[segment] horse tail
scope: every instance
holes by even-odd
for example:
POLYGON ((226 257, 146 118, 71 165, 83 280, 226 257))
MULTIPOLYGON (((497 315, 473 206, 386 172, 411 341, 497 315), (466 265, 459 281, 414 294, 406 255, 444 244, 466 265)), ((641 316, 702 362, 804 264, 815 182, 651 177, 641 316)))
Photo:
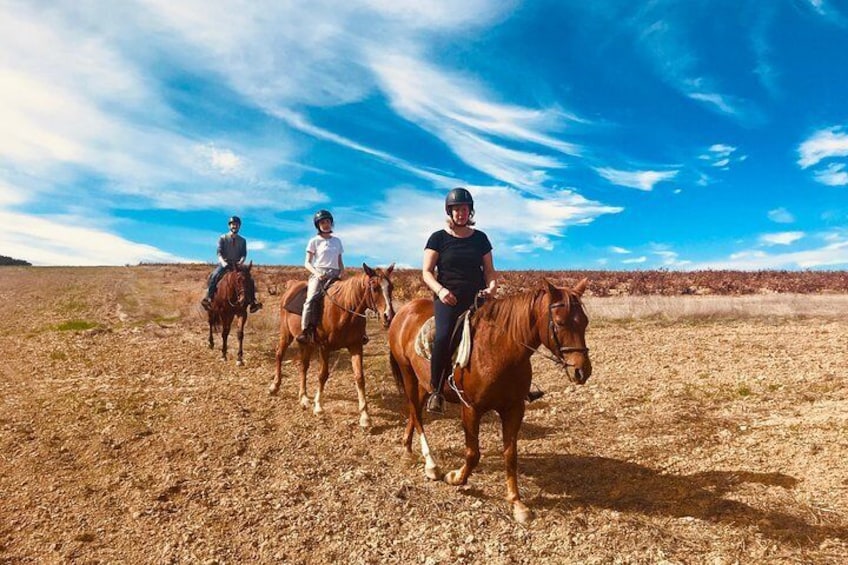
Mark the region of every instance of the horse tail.
POLYGON ((392 372, 395 379, 395 383, 400 394, 403 395, 405 394, 405 389, 403 376, 399 365, 392 352, 389 350, 389 360, 392 372))
POLYGON ((213 306, 209 314, 209 323, 213 330, 214 331, 219 331, 221 327, 222 321, 221 313, 219 309, 213 306))

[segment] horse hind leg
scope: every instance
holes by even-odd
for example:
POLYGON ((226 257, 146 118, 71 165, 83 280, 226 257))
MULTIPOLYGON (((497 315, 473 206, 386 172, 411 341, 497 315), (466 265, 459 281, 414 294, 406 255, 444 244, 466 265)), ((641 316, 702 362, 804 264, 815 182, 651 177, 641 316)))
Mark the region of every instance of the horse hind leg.
POLYGON ((243 355, 244 325, 245 327, 247 317, 246 312, 244 316, 239 318, 239 325, 237 330, 238 350, 236 364, 238 366, 244 366, 243 355))
POLYGON ((292 336, 287 330, 282 332, 276 349, 275 358, 275 373, 274 378, 269 388, 269 395, 276 395, 278 392, 281 384, 282 370, 282 363, 286 352, 292 340, 292 336))

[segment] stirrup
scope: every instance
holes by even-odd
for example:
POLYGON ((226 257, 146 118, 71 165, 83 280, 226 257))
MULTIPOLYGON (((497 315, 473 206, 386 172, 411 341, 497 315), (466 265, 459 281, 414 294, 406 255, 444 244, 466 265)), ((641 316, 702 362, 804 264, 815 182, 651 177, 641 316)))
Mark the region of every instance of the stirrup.
POLYGON ((257 302, 250 304, 249 309, 250 313, 254 313, 261 309, 263 307, 262 303, 257 302))
POLYGON ((445 410, 444 406, 445 402, 444 396, 439 392, 433 392, 427 400, 426 407, 427 412, 435 414, 444 414, 445 410))

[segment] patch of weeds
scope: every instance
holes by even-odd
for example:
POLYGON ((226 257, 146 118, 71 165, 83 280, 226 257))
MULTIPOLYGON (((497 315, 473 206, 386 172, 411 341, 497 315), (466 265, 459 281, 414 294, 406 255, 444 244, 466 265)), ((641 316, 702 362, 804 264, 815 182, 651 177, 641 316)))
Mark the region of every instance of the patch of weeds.
POLYGON ((98 324, 96 323, 84 320, 69 320, 58 325, 56 329, 60 331, 81 331, 90 329, 98 327, 98 324))
POLYGON ((739 397, 745 398, 751 396, 752 392, 750 388, 746 385, 742 385, 737 388, 736 393, 739 397))
POLYGON ((50 354, 50 359, 54 361, 63 361, 67 360, 67 355, 62 351, 52 351, 50 354))

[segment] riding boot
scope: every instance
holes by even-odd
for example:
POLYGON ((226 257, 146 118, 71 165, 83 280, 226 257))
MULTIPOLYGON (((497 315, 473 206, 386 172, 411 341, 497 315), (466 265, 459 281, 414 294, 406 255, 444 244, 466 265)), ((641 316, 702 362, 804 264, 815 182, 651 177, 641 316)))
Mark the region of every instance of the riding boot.
POLYGON ((442 389, 444 382, 444 372, 439 379, 437 385, 433 386, 431 384, 433 390, 426 403, 426 409, 429 413, 440 414, 444 414, 445 410, 445 399, 442 393, 442 389))
POLYGON ((445 399, 443 394, 439 391, 435 391, 427 398, 426 408, 427 412, 435 414, 444 414, 445 410, 445 399))
POLYGON ((304 345, 314 341, 314 328, 310 325, 303 329, 299 335, 295 339, 299 344, 304 345))
POLYGON ((261 309, 263 306, 263 304, 259 302, 253 302, 249 307, 249 309, 250 313, 254 313, 261 309))

